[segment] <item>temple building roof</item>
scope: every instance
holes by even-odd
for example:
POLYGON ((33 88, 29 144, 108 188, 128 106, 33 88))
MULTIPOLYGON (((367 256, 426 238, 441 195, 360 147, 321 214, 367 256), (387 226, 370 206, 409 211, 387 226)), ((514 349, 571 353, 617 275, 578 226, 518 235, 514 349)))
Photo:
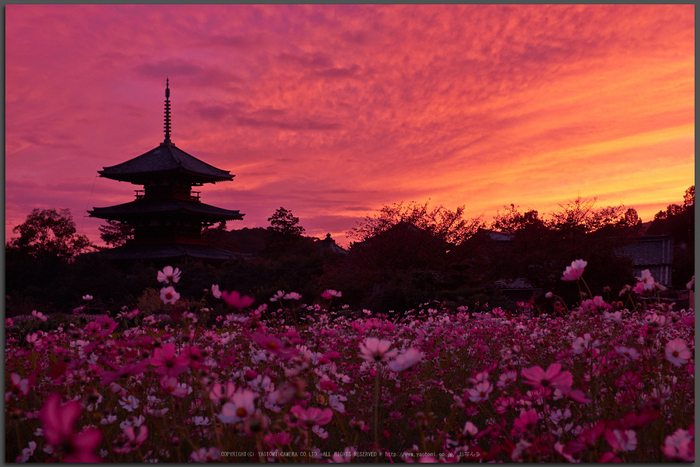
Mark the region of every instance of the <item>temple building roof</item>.
POLYGON ((218 222, 226 220, 238 220, 244 218, 240 211, 220 208, 196 201, 175 199, 140 199, 131 202, 103 208, 96 207, 88 213, 93 217, 130 222, 135 217, 169 214, 180 216, 184 215, 199 218, 203 218, 211 222, 218 222))
POLYGON ((232 180, 234 176, 230 172, 217 168, 198 159, 175 146, 171 140, 170 90, 166 79, 165 102, 165 122, 164 127, 165 139, 159 146, 139 156, 114 166, 104 167, 102 171, 98 171, 100 176, 120 181, 124 181, 142 185, 165 178, 169 179, 182 178, 191 183, 211 183, 232 180))
POLYGON ((175 146, 171 141, 165 141, 157 147, 137 157, 117 165, 105 167, 99 172, 100 176, 116 180, 129 182, 136 184, 144 185, 157 176, 174 174, 179 172, 189 180, 196 183, 210 183, 233 180, 234 176, 230 172, 217 168, 198 159, 175 146))

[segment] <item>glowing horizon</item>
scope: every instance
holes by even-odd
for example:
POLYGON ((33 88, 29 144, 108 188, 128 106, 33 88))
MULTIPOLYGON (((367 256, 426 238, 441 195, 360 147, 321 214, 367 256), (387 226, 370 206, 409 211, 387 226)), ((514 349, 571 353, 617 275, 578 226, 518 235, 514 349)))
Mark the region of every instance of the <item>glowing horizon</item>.
POLYGON ((414 201, 453 209, 464 204, 466 217, 484 216, 486 221, 510 203, 546 215, 575 197, 597 198, 597 207, 624 205, 635 208, 644 222, 671 203, 681 203, 686 189, 694 183, 694 50, 694 5, 6 5, 6 241, 33 208, 70 208, 79 231, 98 244, 101 219, 85 218, 87 210, 131 201, 137 186, 97 177, 97 171, 141 155, 163 141, 163 110, 165 79, 170 78, 173 143, 193 156, 236 175, 234 181, 202 186, 202 202, 246 213, 244 220, 228 222, 228 229, 268 227, 267 220, 280 205, 292 211, 310 235, 323 238, 328 231, 341 244, 348 244, 344 234, 385 205, 414 201))

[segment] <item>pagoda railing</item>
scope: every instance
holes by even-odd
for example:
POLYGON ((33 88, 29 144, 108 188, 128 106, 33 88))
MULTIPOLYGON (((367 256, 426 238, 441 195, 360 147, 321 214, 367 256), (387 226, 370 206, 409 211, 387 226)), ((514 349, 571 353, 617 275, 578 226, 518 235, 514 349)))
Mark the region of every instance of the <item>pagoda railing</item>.
MULTIPOLYGON (((182 199, 196 201, 200 201, 201 193, 200 191, 190 191, 189 195, 177 194, 170 194, 162 195, 164 194, 156 195, 149 195, 149 200, 152 196, 154 199, 182 199)), ((135 190, 135 199, 138 200, 143 199, 145 195, 145 190, 135 190)))

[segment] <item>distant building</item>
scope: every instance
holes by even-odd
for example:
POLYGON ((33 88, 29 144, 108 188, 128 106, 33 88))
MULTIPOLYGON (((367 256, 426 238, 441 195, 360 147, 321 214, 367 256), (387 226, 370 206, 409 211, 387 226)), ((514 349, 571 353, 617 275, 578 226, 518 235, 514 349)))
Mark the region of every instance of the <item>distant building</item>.
POLYGON ((332 239, 329 232, 324 239, 317 242, 319 249, 323 252, 328 252, 340 254, 346 254, 349 252, 336 244, 335 240, 332 239))
POLYGON ((672 282, 673 250, 673 238, 669 235, 646 235, 641 237, 631 244, 620 249, 621 253, 631 259, 633 263, 634 277, 641 277, 642 271, 648 269, 656 281, 667 287, 671 286, 672 282))
POLYGON ((165 101, 165 140, 157 147, 140 156, 98 172, 103 177, 143 186, 143 190, 135 190, 135 201, 108 207, 96 207, 88 213, 93 217, 123 222, 134 227, 134 238, 120 247, 98 253, 113 260, 173 260, 187 257, 211 261, 224 261, 232 258, 234 254, 225 250, 209 246, 201 237, 202 228, 224 221, 242 219, 244 215, 237 210, 229 210, 201 203, 200 192, 191 189, 209 183, 233 180, 234 175, 201 161, 175 146, 170 139, 170 91, 166 80, 165 101))

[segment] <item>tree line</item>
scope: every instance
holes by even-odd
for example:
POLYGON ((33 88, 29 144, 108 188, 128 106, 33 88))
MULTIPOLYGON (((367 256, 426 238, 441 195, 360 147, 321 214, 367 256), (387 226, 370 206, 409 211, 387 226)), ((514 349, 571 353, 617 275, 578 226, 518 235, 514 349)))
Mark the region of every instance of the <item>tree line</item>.
MULTIPOLYGON (((268 228, 227 230, 225 222, 204 230, 202 235, 211 245, 239 253, 239 258, 216 266, 189 260, 175 265, 188 272, 189 281, 182 281, 182 296, 197 297, 213 283, 254 296, 261 305, 278 290, 299 292, 310 303, 328 288, 343 290, 343 303, 380 312, 407 310, 435 299, 457 306, 468 305, 472 310, 484 305, 514 307, 516 302, 493 287, 494 282, 519 280, 545 292, 551 290, 573 302, 578 298, 576 286, 559 280, 566 265, 579 257, 588 260, 586 275, 592 291, 608 286, 614 291, 633 282, 631 260, 621 254, 621 248, 642 235, 670 234, 674 239, 673 287, 681 290, 694 273, 694 185, 685 192, 683 204, 672 204, 656 214, 651 222, 643 225, 635 209, 622 206, 597 207, 595 198, 578 198, 559 205, 559 210, 542 217, 536 209, 522 210, 513 203, 497 213, 492 221, 486 224, 482 217, 466 218, 464 205, 454 209, 413 202, 384 206, 377 215, 368 216, 346 234, 353 240, 346 254, 324 250, 317 239, 306 236, 298 218, 282 206, 271 215, 268 228)), ((34 210, 13 230, 20 235, 6 242, 6 284, 8 314, 29 312, 36 308, 70 310, 84 294, 92 294, 106 307, 138 303, 146 287, 154 287, 155 271, 164 265, 152 263, 113 264, 87 252, 99 250, 84 235, 78 235, 68 209, 34 210)), ((127 224, 109 222, 100 228, 101 239, 109 246, 120 246, 134 234, 127 224)))

